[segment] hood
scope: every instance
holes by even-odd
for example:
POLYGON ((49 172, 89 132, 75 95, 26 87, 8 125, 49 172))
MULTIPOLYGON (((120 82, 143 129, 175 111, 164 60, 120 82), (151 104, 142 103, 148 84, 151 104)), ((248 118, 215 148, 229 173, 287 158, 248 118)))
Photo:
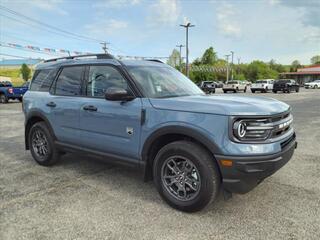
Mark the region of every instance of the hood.
POLYGON ((261 97, 231 96, 233 95, 217 95, 213 96, 190 96, 178 97, 162 99, 150 99, 151 104, 154 108, 168 110, 193 112, 214 114, 225 115, 272 115, 286 111, 290 108, 287 104, 277 100, 271 98, 261 97))

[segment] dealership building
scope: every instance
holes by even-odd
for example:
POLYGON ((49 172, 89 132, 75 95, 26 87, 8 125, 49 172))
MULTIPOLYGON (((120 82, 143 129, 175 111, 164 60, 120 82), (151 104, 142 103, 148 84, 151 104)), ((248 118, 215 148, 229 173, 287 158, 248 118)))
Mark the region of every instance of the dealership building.
POLYGON ((297 68, 297 72, 290 72, 280 73, 281 78, 292 79, 296 80, 299 84, 303 84, 306 82, 310 82, 316 80, 320 80, 320 64, 316 64, 318 65, 313 65, 311 66, 298 69, 297 68))

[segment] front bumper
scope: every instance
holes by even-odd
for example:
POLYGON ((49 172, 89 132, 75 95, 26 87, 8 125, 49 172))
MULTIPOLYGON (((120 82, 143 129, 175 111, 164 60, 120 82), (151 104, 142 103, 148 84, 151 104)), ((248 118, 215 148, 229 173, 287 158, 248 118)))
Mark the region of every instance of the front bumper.
POLYGON ((251 190, 267 177, 273 174, 288 162, 291 158, 296 147, 297 147, 297 143, 295 139, 295 135, 294 135, 288 144, 283 148, 281 152, 275 154, 263 156, 258 156, 240 157, 233 156, 215 155, 219 165, 221 171, 222 177, 222 184, 225 190, 236 193, 241 193, 241 194, 249 192, 251 190), (231 167, 222 166, 221 160, 231 160, 233 164, 231 167))

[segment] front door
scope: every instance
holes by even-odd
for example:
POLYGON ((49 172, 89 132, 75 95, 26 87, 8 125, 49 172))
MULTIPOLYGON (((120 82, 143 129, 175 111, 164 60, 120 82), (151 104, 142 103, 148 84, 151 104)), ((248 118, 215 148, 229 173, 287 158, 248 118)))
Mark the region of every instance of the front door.
POLYGON ((140 98, 135 98, 134 100, 125 102, 119 101, 109 101, 104 98, 105 91, 110 87, 119 87, 131 91, 130 87, 127 81, 120 71, 113 66, 109 65, 93 65, 88 67, 86 91, 86 97, 81 99, 80 118, 80 132, 81 142, 84 147, 110 154, 120 155, 126 157, 138 160, 138 153, 140 137, 140 124, 142 103, 140 98))

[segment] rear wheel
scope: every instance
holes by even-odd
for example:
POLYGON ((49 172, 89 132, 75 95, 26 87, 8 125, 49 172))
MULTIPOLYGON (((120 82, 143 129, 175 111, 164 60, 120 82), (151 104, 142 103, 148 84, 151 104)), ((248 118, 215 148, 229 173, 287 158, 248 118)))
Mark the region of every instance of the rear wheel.
POLYGON ((277 93, 277 90, 273 90, 273 93, 277 93))
POLYGON ((58 160, 60 155, 58 151, 55 147, 54 145, 53 138, 50 133, 47 126, 44 122, 36 122, 31 128, 29 134, 29 138, 30 150, 33 157, 36 162, 41 165, 47 166, 52 165, 58 160))
POLYGON ((24 98, 20 97, 17 99, 21 102, 24 100, 22 99, 24 98))
POLYGON ((0 94, 0 103, 8 103, 8 99, 4 94, 0 94))
POLYGON ((315 85, 314 88, 317 89, 318 89, 318 85, 315 85))
POLYGON ((295 91, 298 92, 299 92, 299 87, 297 87, 295 91))
POLYGON ((153 168, 154 182, 162 198, 172 207, 182 211, 191 212, 197 211, 203 208, 216 198, 220 188, 220 175, 217 166, 213 157, 207 150, 195 143, 188 141, 177 141, 164 146, 158 153, 155 159, 153 168))
POLYGON ((227 93, 227 91, 225 90, 222 91, 225 93, 227 93))
POLYGON ((244 88, 244 93, 246 93, 247 89, 247 87, 244 88))
POLYGON ((251 90, 252 93, 255 93, 255 90, 251 90))

